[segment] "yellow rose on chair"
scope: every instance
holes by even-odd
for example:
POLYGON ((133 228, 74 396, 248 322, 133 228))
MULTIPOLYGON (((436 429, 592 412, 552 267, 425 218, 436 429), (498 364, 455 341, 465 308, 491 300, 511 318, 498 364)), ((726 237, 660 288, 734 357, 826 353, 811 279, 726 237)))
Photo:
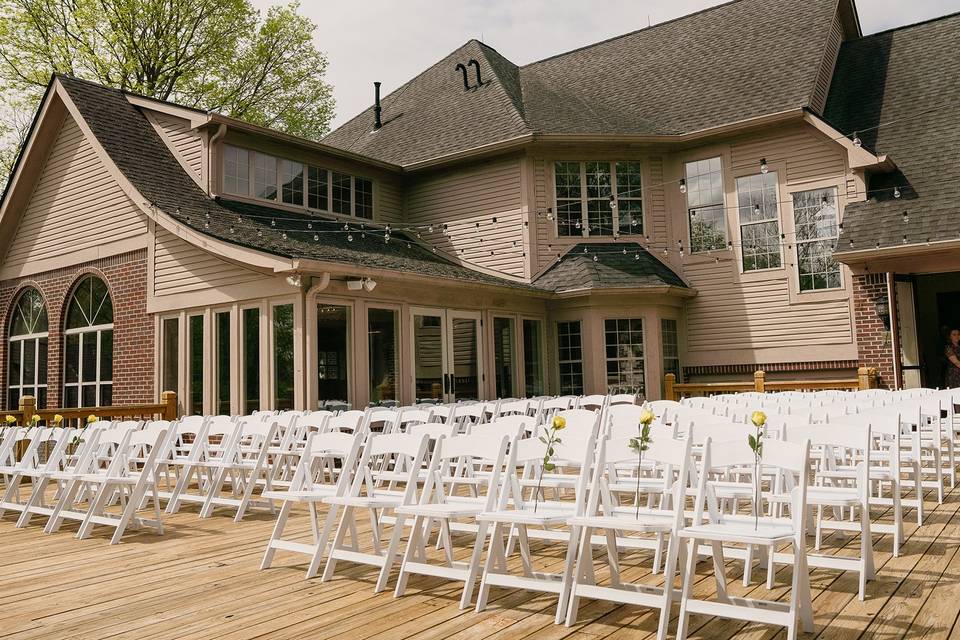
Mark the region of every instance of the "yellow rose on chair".
POLYGON ((86 424, 91 424, 97 421, 98 417, 93 414, 89 414, 86 420, 86 424))
POLYGON ((653 412, 645 405, 639 415, 639 420, 640 424, 645 425, 649 425, 655 420, 655 416, 653 412))
POLYGON ((554 430, 563 430, 566 426, 566 421, 564 417, 560 416, 555 416, 552 422, 552 426, 554 430))
POLYGON ((63 421, 63 416, 59 414, 55 414, 55 415, 52 420, 53 424, 60 425, 63 421))
POLYGON ((5 420, 6 424, 8 425, 12 425, 16 424, 17 421, 15 417, 11 415, 6 415, 5 420))
POLYGON ((38 414, 34 414, 31 418, 31 422, 34 426, 35 425, 39 423, 41 419, 39 415, 38 414))
POLYGON ((767 418, 764 412, 760 411, 754 411, 751 415, 750 419, 754 426, 759 427, 764 426, 767 418))

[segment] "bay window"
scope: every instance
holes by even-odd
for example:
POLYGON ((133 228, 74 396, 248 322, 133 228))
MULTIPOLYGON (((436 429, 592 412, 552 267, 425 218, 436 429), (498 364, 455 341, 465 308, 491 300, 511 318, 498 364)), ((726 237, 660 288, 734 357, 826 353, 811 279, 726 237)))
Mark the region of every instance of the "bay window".
POLYGON ((641 165, 638 161, 556 161, 554 167, 557 232, 558 236, 606 236, 643 233, 643 215, 641 165))
POLYGON ((773 171, 737 178, 736 182, 742 254, 741 255, 743 272, 781 267, 781 237, 777 191, 777 174, 773 171))
POLYGON ((277 158, 263 153, 254 152, 254 197, 269 200, 276 200, 277 192, 277 158))
POLYGON ((493 326, 494 336, 494 359, 496 398, 507 398, 514 395, 514 368, 516 359, 514 353, 514 342, 515 322, 513 318, 503 317, 495 317, 493 326))
POLYGON ((694 253, 724 249, 727 244, 726 226, 721 161, 718 157, 685 163, 686 199, 687 203, 690 245, 690 251, 694 253))
POLYGON ((284 159, 280 161, 281 183, 281 201, 286 204, 303 205, 303 171, 304 169, 303 164, 284 159))
POLYGON ((681 382, 680 375, 679 348, 679 341, 677 321, 674 319, 661 319, 661 343, 663 375, 670 373, 674 375, 677 382, 681 382))
POLYGON ((796 248, 800 292, 838 288, 842 286, 840 267, 833 257, 833 253, 837 245, 839 229, 838 222, 837 188, 826 188, 797 192, 792 195, 796 236, 796 248))
POLYGON ((223 188, 225 193, 245 196, 249 195, 249 152, 245 149, 224 145, 224 173, 223 188))
POLYGON ((583 357, 581 327, 581 321, 568 321, 566 322, 557 322, 557 336, 559 379, 560 395, 583 395, 583 357))

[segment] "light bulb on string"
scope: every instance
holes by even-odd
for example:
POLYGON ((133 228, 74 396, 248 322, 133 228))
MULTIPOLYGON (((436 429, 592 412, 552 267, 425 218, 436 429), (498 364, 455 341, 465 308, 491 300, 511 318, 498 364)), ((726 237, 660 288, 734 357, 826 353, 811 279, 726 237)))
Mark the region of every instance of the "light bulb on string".
POLYGON ((902 196, 901 192, 898 187, 894 187, 894 189, 893 194, 894 198, 898 199, 902 196))
POLYGON ((582 227, 581 221, 577 220, 575 224, 575 228, 579 229, 583 228, 582 227))
POLYGON ((614 196, 612 194, 609 199, 609 205, 611 209, 612 210, 616 210, 618 206, 614 196))
POLYGON ((594 262, 598 262, 598 257, 595 253, 593 256, 593 260, 594 262))
POLYGON ((353 242, 353 236, 352 234, 348 234, 347 237, 348 242, 353 242))
POLYGON ((634 259, 635 261, 639 261, 640 259, 640 255, 637 251, 637 253, 635 253, 634 259))
POLYGON ((493 217, 492 220, 492 224, 494 229, 497 229, 498 227, 498 221, 497 217, 493 217))
POLYGON ((313 237, 314 241, 319 241, 319 235, 315 233, 313 237))
POLYGON ((276 222, 275 219, 271 219, 271 227, 275 227, 276 226, 276 222))
POLYGON ((285 232, 282 233, 282 238, 283 240, 287 240, 287 233, 285 232))
POLYGON ((766 158, 762 158, 760 162, 760 170, 761 174, 767 174, 769 170, 769 169, 766 158))
POLYGON ((686 194, 687 190, 685 179, 680 179, 679 184, 679 189, 681 194, 686 194))
POLYGON ((904 225, 905 224, 909 224, 909 216, 907 211, 904 211, 902 217, 904 225))
POLYGON ((263 233, 262 234, 262 230, 258 229, 257 234, 258 237, 262 237, 263 233))
POLYGON ((852 137, 852 141, 853 145, 857 148, 861 148, 862 146, 862 141, 859 136, 858 132, 854 131, 852 137))
POLYGON ((313 229, 313 225, 312 223, 308 223, 307 226, 308 230, 312 230, 313 229))

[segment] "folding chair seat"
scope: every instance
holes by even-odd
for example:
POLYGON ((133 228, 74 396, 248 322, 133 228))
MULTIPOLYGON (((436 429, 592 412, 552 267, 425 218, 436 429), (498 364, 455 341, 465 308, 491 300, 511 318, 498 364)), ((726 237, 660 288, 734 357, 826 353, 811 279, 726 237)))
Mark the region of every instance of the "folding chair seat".
POLYGON ((342 509, 338 528, 330 549, 322 580, 327 581, 333 577, 339 560, 374 566, 380 569, 374 592, 382 591, 386 586, 390 572, 398 558, 399 546, 407 517, 404 513, 396 511, 398 507, 415 504, 417 495, 417 476, 427 451, 428 439, 426 435, 403 434, 376 435, 369 434, 361 459, 349 490, 346 494, 325 498, 324 503, 342 509), (393 460, 395 465, 400 459, 408 470, 401 496, 392 491, 384 491, 374 475, 384 458, 393 460), (356 528, 356 515, 358 510, 370 511, 372 551, 361 551, 356 528), (392 531, 386 550, 381 545, 383 514, 388 511, 393 513, 392 531), (346 542, 347 533, 351 534, 351 543, 346 542))
POLYGON ((580 472, 575 478, 573 502, 557 500, 531 500, 526 498, 518 468, 528 468, 532 463, 541 461, 544 455, 544 444, 535 438, 517 440, 510 445, 509 457, 497 493, 496 509, 476 515, 477 523, 489 525, 488 546, 476 608, 479 613, 486 608, 490 590, 494 586, 557 594, 558 600, 555 621, 559 624, 564 618, 579 534, 578 526, 565 531, 557 528, 565 525, 571 517, 583 515, 586 504, 586 495, 595 453, 595 434, 591 432, 586 441, 562 442, 554 446, 556 458, 569 460, 578 459, 580 472), (567 546, 566 559, 562 573, 538 571, 533 568, 530 537, 553 542, 565 541, 567 546), (517 543, 520 548, 523 575, 510 574, 508 562, 517 543), (551 535, 541 535, 549 529, 551 535))
POLYGON ((742 441, 716 442, 709 439, 705 442, 702 466, 697 492, 694 518, 692 524, 681 529, 678 535, 688 543, 686 570, 682 583, 677 640, 686 640, 690 614, 701 614, 785 626, 788 640, 796 640, 798 620, 806 632, 813 632, 813 619, 805 544, 807 515, 807 479, 810 463, 809 442, 797 443, 774 440, 765 441, 763 445, 763 466, 778 469, 791 496, 789 518, 767 517, 754 518, 723 513, 712 489, 708 471, 725 467, 737 467, 754 464, 754 453, 742 441), (766 548, 768 554, 785 545, 793 545, 793 575, 789 598, 786 602, 733 597, 727 593, 725 573, 725 545, 740 544, 766 548), (700 542, 711 546, 717 601, 710 601, 693 598, 700 542), (703 521, 705 503, 707 508, 707 520, 703 521))
POLYGON ((675 596, 674 582, 679 567, 684 565, 684 547, 680 545, 677 533, 684 525, 685 486, 690 467, 693 463, 690 442, 661 436, 652 438, 644 457, 662 468, 662 492, 664 499, 655 508, 619 507, 609 483, 617 476, 610 472, 619 464, 636 458, 637 454, 630 446, 630 437, 601 441, 596 462, 598 470, 593 476, 587 507, 583 514, 570 519, 567 524, 580 529, 579 554, 572 576, 570 597, 566 617, 567 627, 576 622, 580 597, 586 597, 659 609, 658 640, 665 639, 675 596), (660 549, 664 535, 669 536, 667 558, 664 574, 664 586, 660 587, 651 584, 626 582, 620 568, 620 551, 655 546, 660 549), (600 529, 606 532, 606 558, 610 573, 610 585, 598 585, 595 575, 592 540, 594 531, 600 529), (654 534, 653 540, 642 536, 654 534))
POLYGON ((261 564, 261 571, 271 566, 276 551, 281 550, 304 554, 311 557, 306 576, 309 580, 317 575, 340 508, 330 504, 321 529, 318 525, 319 518, 317 505, 326 498, 345 495, 350 487, 353 477, 353 472, 364 437, 361 432, 353 433, 330 432, 310 434, 289 489, 285 491, 266 491, 262 494, 265 499, 282 502, 275 525, 261 564), (308 544, 282 538, 292 507, 297 504, 306 504, 310 512, 312 543, 308 544), (333 474, 331 460, 337 460, 345 472, 333 474))
POLYGON ((259 506, 274 513, 272 500, 261 498, 258 502, 253 499, 256 488, 261 486, 261 491, 271 491, 273 471, 268 464, 268 458, 278 427, 276 422, 269 420, 265 422, 251 421, 240 424, 222 455, 205 463, 206 467, 214 470, 213 480, 206 494, 200 514, 202 518, 210 517, 216 507, 231 507, 236 509, 234 521, 240 522, 250 506, 259 506), (220 492, 228 481, 233 495, 225 496, 220 492))
MULTIPOLYGON (((232 451, 241 426, 232 420, 217 418, 212 418, 203 422, 189 447, 186 459, 175 457, 166 463, 180 467, 179 479, 170 495, 166 510, 170 514, 177 513, 183 502, 204 505, 215 479, 219 462, 232 451), (190 486, 196 480, 196 493, 190 493, 190 486)), ((186 433, 181 425, 172 450, 176 452, 186 433)), ((261 420, 255 418, 246 424, 264 424, 261 420)), ((188 433, 196 427, 187 425, 188 433)))
POLYGON ((476 579, 480 572, 480 562, 489 524, 483 521, 478 525, 473 521, 479 513, 493 510, 496 505, 497 491, 509 441, 506 433, 497 439, 488 434, 475 433, 471 435, 449 437, 441 436, 437 439, 419 500, 416 504, 399 506, 396 511, 414 518, 395 591, 395 597, 403 596, 410 573, 435 576, 465 582, 460 602, 461 610, 470 605, 476 579), (462 496, 456 491, 458 477, 477 464, 491 466, 492 472, 482 483, 473 485, 477 490, 473 496, 462 496), (438 539, 444 547, 444 564, 440 565, 430 562, 427 551, 428 538, 436 522, 439 526, 438 539), (466 562, 454 560, 453 532, 470 534, 470 556, 466 562), (449 468, 455 469, 451 476, 449 468))

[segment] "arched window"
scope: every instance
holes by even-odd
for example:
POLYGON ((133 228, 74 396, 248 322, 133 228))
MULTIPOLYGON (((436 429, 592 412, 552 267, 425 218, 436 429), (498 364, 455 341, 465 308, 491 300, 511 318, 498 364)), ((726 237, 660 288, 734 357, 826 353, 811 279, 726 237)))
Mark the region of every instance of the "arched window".
POLYGON ((64 407, 76 407, 109 406, 112 402, 113 316, 113 306, 106 284, 96 276, 88 275, 81 280, 74 291, 66 310, 64 361, 64 407))
POLYGON ((27 288, 22 292, 13 308, 10 320, 8 354, 8 380, 7 407, 14 410, 18 407, 20 398, 27 395, 35 397, 39 408, 46 407, 47 381, 48 322, 46 304, 40 292, 34 288, 27 288))

